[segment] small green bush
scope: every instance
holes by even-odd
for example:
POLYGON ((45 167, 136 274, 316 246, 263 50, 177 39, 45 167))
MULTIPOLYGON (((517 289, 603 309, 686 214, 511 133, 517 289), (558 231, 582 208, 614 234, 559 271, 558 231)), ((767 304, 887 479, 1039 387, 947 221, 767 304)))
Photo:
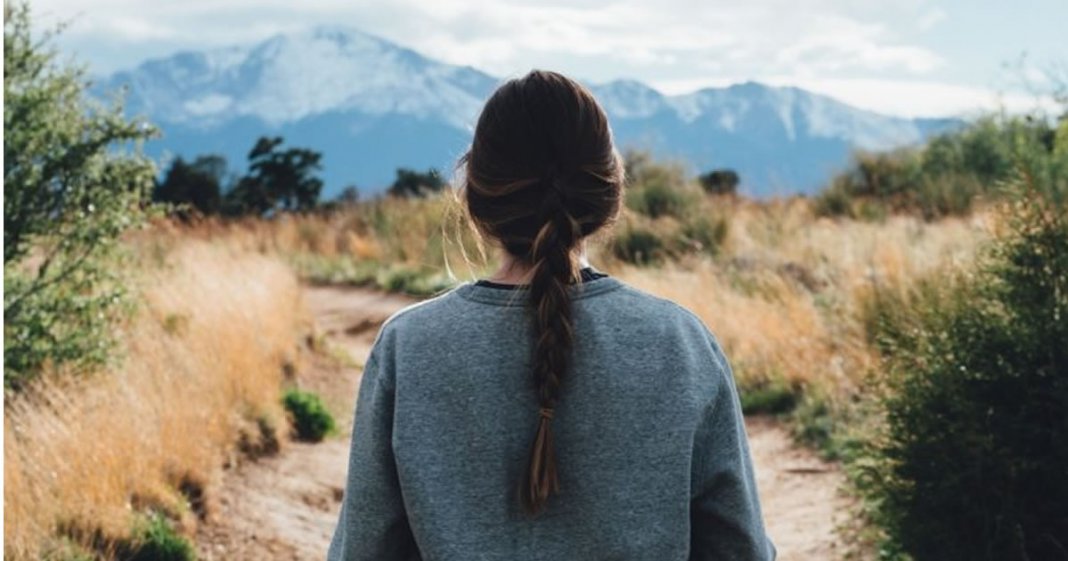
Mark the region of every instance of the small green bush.
POLYGON ((665 216, 681 217, 693 203, 692 195, 680 187, 661 182, 652 182, 647 184, 631 187, 626 194, 626 203, 629 208, 639 213, 654 219, 665 216))
POLYGON ((165 517, 159 514, 151 514, 137 529, 130 554, 123 557, 129 561, 194 561, 196 557, 195 549, 189 540, 177 533, 165 517))
POLYGON ((813 211, 817 216, 834 217, 852 217, 853 213, 852 208, 852 197, 848 191, 837 182, 817 194, 813 200, 813 211))
POLYGON ((339 284, 355 286, 367 286, 375 284, 378 275, 383 266, 379 261, 356 259, 349 256, 328 257, 312 253, 297 253, 289 256, 289 261, 303 280, 316 284, 339 284))
POLYGON ((664 243, 654 232, 638 227, 631 226, 616 234, 612 241, 611 246, 612 253, 619 259, 626 262, 639 265, 646 265, 658 262, 663 258, 664 243))
POLYGON ((739 392, 743 413, 747 415, 756 414, 779 414, 789 412, 795 408, 798 402, 798 390, 780 381, 774 381, 751 388, 744 388, 739 392))
POLYGON ((725 218, 713 218, 703 215, 699 215, 683 223, 680 230, 681 243, 689 249, 693 249, 714 256, 719 254, 728 234, 729 224, 725 218))
POLYGON ((698 181, 705 192, 711 195, 722 196, 728 196, 737 194, 737 188, 740 182, 740 178, 736 171, 729 169, 716 169, 698 176, 698 181))
POLYGON ((295 433, 299 439, 311 442, 319 442, 326 436, 336 431, 336 424, 333 417, 326 408, 319 396, 313 393, 292 389, 285 392, 283 399, 283 405, 292 418, 293 428, 295 433))

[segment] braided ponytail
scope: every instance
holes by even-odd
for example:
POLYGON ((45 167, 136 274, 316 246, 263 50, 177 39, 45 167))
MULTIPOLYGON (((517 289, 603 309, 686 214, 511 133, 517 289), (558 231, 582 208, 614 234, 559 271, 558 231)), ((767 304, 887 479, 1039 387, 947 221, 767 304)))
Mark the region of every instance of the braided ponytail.
POLYGON ((577 278, 577 270, 573 258, 573 249, 580 237, 580 226, 567 212, 563 191, 555 180, 543 206, 543 223, 531 247, 532 278, 530 285, 530 306, 535 336, 533 351, 533 377, 539 403, 538 426, 531 449, 527 476, 521 484, 520 493, 521 502, 528 513, 536 514, 543 510, 549 496, 559 490, 552 429, 551 425, 562 382, 567 371, 574 342, 574 335, 568 285, 577 278))
POLYGON ((613 146, 606 114, 587 89, 560 74, 535 70, 523 78, 507 81, 491 96, 480 115, 471 147, 459 162, 465 171, 463 189, 467 211, 480 232, 500 243, 501 248, 530 269, 528 314, 534 336, 532 348, 533 381, 538 407, 537 423, 525 474, 518 484, 519 503, 528 514, 535 515, 545 510, 549 497, 560 490, 552 422, 570 364, 575 340, 569 285, 579 279, 574 252, 581 241, 615 219, 622 205, 623 165, 613 146))

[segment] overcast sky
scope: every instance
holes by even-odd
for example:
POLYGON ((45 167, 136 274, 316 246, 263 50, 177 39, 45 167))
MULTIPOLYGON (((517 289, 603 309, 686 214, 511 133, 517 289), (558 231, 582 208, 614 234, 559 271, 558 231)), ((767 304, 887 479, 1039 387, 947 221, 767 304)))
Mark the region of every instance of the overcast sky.
POLYGON ((555 69, 593 83, 626 77, 641 80, 669 94, 752 79, 775 84, 792 84, 825 93, 859 106, 897 115, 920 116, 956 114, 1003 103, 1014 110, 1034 106, 1036 93, 1050 90, 1045 78, 1048 68, 1068 65, 1068 0, 631 0, 379 0, 93 0, 31 0, 39 25, 70 21, 58 43, 101 75, 173 52, 256 42, 270 36, 326 23, 347 25, 375 34, 442 61, 473 66, 500 77, 515 75, 535 67, 555 69))

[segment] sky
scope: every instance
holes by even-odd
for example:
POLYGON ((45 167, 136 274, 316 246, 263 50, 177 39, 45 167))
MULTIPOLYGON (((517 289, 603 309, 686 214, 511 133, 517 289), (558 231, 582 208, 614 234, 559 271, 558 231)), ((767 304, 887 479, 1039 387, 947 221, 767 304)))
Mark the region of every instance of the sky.
POLYGON ((442 61, 475 67, 498 77, 517 76, 532 68, 552 68, 593 84, 622 78, 640 80, 669 95, 749 80, 779 85, 794 85, 826 94, 860 107, 900 116, 949 116, 1002 106, 1014 112, 1050 104, 1051 76, 1068 78, 1068 0, 566 0, 95 0, 29 0, 39 27, 68 24, 57 40, 59 47, 102 75, 178 51, 254 43, 279 33, 294 32, 320 24, 347 25, 374 34, 442 61))

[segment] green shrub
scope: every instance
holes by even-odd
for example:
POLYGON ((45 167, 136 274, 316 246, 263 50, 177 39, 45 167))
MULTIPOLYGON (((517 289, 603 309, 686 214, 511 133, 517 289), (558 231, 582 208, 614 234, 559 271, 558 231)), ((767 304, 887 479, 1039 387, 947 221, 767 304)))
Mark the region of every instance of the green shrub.
MULTIPOLYGON (((814 201, 814 211, 821 216, 853 216, 865 219, 879 219, 888 212, 915 212, 929 219, 966 214, 979 197, 1002 196, 1002 185, 1013 178, 1021 165, 1032 172, 1055 170, 1064 178, 1068 152, 1063 149, 1060 129, 1054 129, 1044 116, 992 116, 981 118, 965 127, 932 137, 922 148, 910 148, 881 153, 856 153, 849 167, 835 176, 814 201), (858 211, 857 202, 868 205, 858 211)), ((1051 181, 1037 181, 1036 185, 1050 185, 1051 181)))
POLYGON ((367 286, 375 284, 378 275, 383 266, 380 262, 373 260, 356 259, 346 255, 336 256, 324 256, 312 253, 297 253, 289 256, 289 261, 302 279, 315 284, 340 284, 356 286, 367 286))
POLYGON ((791 386, 780 381, 773 381, 750 388, 741 388, 739 393, 743 411, 746 415, 755 414, 777 414, 786 413, 794 409, 798 402, 799 391, 791 386))
POLYGON ((729 227, 728 221, 722 217, 713 218, 703 215, 699 215, 683 223, 680 230, 681 242, 686 247, 714 256, 719 254, 728 233, 729 227))
POLYGON ((664 245, 662 240, 652 231, 638 227, 631 226, 617 233, 612 240, 611 245, 612 253, 619 259, 626 262, 639 265, 646 265, 658 262, 663 258, 664 245))
POLYGON ((872 468, 860 484, 888 538, 887 553, 903 552, 917 561, 990 560, 1015 561, 1065 559, 1068 554, 1068 319, 1068 211, 1032 191, 1014 204, 1010 230, 998 240, 975 274, 942 282, 937 296, 915 300, 913 318, 882 320, 877 324, 880 343, 887 355, 889 393, 882 402, 886 413, 886 439, 874 446, 867 461, 872 468))
POLYGON ((698 181, 705 192, 711 195, 721 196, 728 195, 735 195, 740 181, 739 175, 733 169, 717 169, 698 176, 698 181))
POLYGON ((123 557, 129 561, 194 561, 196 557, 195 549, 186 538, 177 533, 165 517, 159 514, 152 514, 141 525, 137 530, 132 546, 132 553, 123 557))
POLYGON ((687 174, 683 163, 655 159, 651 153, 645 151, 627 150, 623 155, 625 166, 625 175, 628 186, 635 187, 651 184, 659 184, 674 188, 684 186, 687 181, 687 174))
POLYGON ((112 325, 130 301, 123 285, 120 236, 145 222, 155 171, 153 162, 136 151, 126 150, 155 135, 155 130, 143 122, 125 120, 120 103, 105 106, 87 97, 88 76, 84 68, 63 63, 50 45, 53 35, 33 36, 28 3, 5 4, 4 46, 4 386, 17 388, 38 374, 46 364, 80 371, 99 366, 112 356, 112 325))
POLYGON ((160 514, 151 514, 138 530, 134 541, 132 554, 125 558, 131 561, 194 561, 197 557, 197 552, 186 537, 177 533, 166 518, 160 514))
POLYGON ((693 203, 693 197, 682 188, 661 182, 653 182, 627 189, 626 198, 626 203, 629 209, 654 219, 665 216, 681 217, 693 203))
POLYGON ((836 179, 831 186, 817 194, 813 200, 813 211, 817 216, 834 217, 853 217, 852 202, 853 198, 841 181, 836 179))
POLYGON ((291 417, 294 431, 299 439, 312 442, 319 442, 326 436, 336 431, 336 424, 334 419, 318 396, 313 393, 292 389, 286 391, 283 397, 283 404, 291 417))
POLYGON ((932 220, 948 216, 963 215, 969 212, 975 200, 983 194, 985 190, 977 177, 971 174, 957 174, 942 175, 935 177, 925 177, 919 182, 915 198, 915 205, 925 219, 932 220))
POLYGON ((871 424, 875 416, 873 410, 875 403, 858 395, 851 396, 829 395, 819 387, 810 386, 805 388, 789 417, 793 435, 798 441, 819 451, 822 457, 828 460, 844 460, 851 469, 855 467, 854 460, 861 455, 874 430, 871 424))

